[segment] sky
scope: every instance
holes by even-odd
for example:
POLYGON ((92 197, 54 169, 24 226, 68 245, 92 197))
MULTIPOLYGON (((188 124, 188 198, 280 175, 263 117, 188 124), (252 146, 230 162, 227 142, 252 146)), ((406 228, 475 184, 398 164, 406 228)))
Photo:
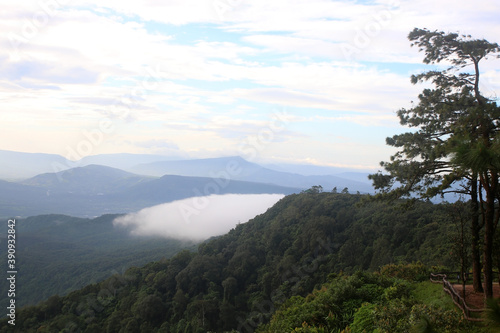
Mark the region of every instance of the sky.
POLYGON ((195 197, 176 201, 146 208, 138 212, 125 215, 114 220, 113 224, 117 227, 127 227, 131 229, 131 234, 135 236, 150 236, 188 240, 200 241, 214 236, 218 236, 227 233, 238 223, 244 223, 259 214, 263 213, 285 196, 281 194, 227 194, 225 195, 213 195, 201 197, 195 197))
MULTIPOLYGON (((396 151, 385 144, 385 138, 409 130, 399 125, 396 110, 411 105, 424 86, 410 84, 409 75, 436 68, 422 63, 423 54, 411 46, 406 36, 415 27, 467 34, 493 42, 500 42, 500 2, 488 0, 467 1, 403 0, 330 1, 324 0, 172 0, 168 1, 68 0, 0 0, 0 149, 58 154, 73 160, 96 154, 113 153, 159 154, 184 158, 201 158, 239 155, 253 162, 304 163, 370 170, 377 169, 380 161, 387 160, 396 151)), ((500 60, 489 59, 481 64, 481 90, 485 95, 495 97, 500 88, 500 60)))

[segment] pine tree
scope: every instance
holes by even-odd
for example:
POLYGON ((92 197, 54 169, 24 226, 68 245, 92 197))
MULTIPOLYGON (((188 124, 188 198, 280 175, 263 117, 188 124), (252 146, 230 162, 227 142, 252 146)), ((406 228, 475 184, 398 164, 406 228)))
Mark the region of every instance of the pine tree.
POLYGON ((489 55, 497 55, 500 51, 498 44, 455 33, 447 33, 415 28, 408 36, 409 40, 425 54, 423 63, 437 65, 444 62, 450 66, 442 70, 434 70, 411 76, 411 82, 415 84, 428 81, 433 84, 433 88, 427 88, 418 96, 419 101, 409 109, 404 108, 398 111, 398 116, 402 125, 417 129, 416 130, 387 138, 387 144, 399 148, 398 152, 392 156, 390 162, 380 162, 387 173, 380 172, 370 176, 375 186, 383 196, 397 198, 416 194, 422 198, 430 198, 452 192, 464 194, 470 198, 472 214, 471 220, 472 256, 475 289, 481 289, 480 272, 479 232, 484 226, 483 265, 486 298, 492 296, 492 264, 493 236, 500 215, 494 204, 499 196, 500 148, 500 109, 494 101, 481 94, 480 89, 480 74, 479 63, 489 55))

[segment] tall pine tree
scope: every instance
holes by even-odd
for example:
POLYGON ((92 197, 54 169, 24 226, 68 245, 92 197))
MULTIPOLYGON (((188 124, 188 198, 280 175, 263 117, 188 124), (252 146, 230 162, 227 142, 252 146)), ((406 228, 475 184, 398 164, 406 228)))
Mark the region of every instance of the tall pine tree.
POLYGON ((402 109, 397 112, 402 125, 414 128, 413 131, 387 138, 387 144, 399 148, 398 152, 392 156, 389 162, 380 162, 386 173, 379 172, 370 176, 375 186, 383 195, 393 197, 405 197, 415 194, 423 198, 429 198, 451 192, 465 194, 470 198, 471 216, 472 255, 474 286, 477 291, 481 290, 480 231, 484 227, 483 262, 485 297, 492 297, 492 265, 493 237, 500 215, 496 204, 499 197, 500 147, 500 110, 495 101, 480 93, 480 72, 479 63, 489 55, 498 56, 500 49, 498 44, 464 35, 415 28, 408 36, 412 46, 417 46, 425 55, 423 63, 436 65, 442 63, 449 65, 446 69, 429 71, 410 77, 413 84, 429 81, 434 87, 425 89, 418 97, 418 103, 409 109, 402 109))

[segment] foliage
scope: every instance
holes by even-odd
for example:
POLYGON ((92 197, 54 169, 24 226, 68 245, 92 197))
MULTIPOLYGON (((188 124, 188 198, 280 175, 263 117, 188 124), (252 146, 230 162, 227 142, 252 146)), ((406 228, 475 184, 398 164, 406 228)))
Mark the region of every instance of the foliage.
POLYGON ((390 277, 394 277, 402 279, 409 281, 422 281, 427 280, 431 271, 429 267, 420 262, 415 263, 405 264, 389 264, 381 267, 380 272, 382 274, 390 277))
POLYGON ((463 318, 462 314, 455 309, 451 310, 445 310, 439 307, 435 307, 424 304, 415 304, 411 310, 409 322, 415 327, 423 320, 427 322, 427 327, 431 326, 435 332, 461 332, 473 326, 463 318))
POLYGON ((482 96, 479 91, 479 62, 490 54, 499 53, 498 44, 455 34, 416 28, 407 36, 414 46, 425 53, 424 63, 435 64, 445 61, 451 62, 452 66, 441 71, 432 70, 424 73, 411 76, 412 84, 430 80, 434 84, 434 89, 426 89, 418 96, 419 102, 409 109, 399 109, 398 114, 402 125, 416 128, 418 130, 396 135, 387 139, 387 144, 401 149, 387 162, 380 163, 390 175, 375 174, 371 176, 376 187, 387 192, 397 180, 401 185, 391 192, 397 196, 408 195, 413 192, 425 197, 432 197, 447 190, 456 191, 451 185, 469 176, 473 172, 479 171, 473 165, 485 160, 482 156, 489 153, 474 153, 487 150, 478 147, 472 150, 470 145, 485 144, 485 141, 474 141, 481 135, 486 134, 486 122, 493 122, 488 130, 495 132, 494 123, 499 111, 495 103, 482 96), (472 65, 472 74, 462 70, 472 65), (463 151, 473 154, 473 156, 464 156, 463 151), (466 149, 462 149, 464 145, 469 145, 466 149), (477 136, 467 138, 464 136, 477 136))
POLYGON ((374 315, 375 310, 377 305, 370 303, 363 303, 361 307, 357 310, 353 318, 353 322, 349 327, 352 332, 366 333, 370 333, 374 331, 376 326, 374 315))
MULTIPOLYGON (((427 304, 432 298, 420 301, 413 297, 413 290, 419 283, 372 273, 357 273, 351 276, 340 276, 305 298, 295 297, 286 302, 274 315, 270 323, 260 328, 257 332, 354 332, 358 333, 369 332, 385 333, 390 332, 471 332, 476 329, 475 325, 465 321, 459 311, 453 307, 451 310, 427 304)), ((445 294, 441 288, 440 293, 445 294)), ((406 273, 402 272, 400 276, 406 273)))
POLYGON ((458 310, 446 310, 438 307, 416 302, 415 300, 392 299, 384 304, 380 304, 376 305, 372 315, 375 319, 374 325, 379 332, 406 332, 413 331, 417 332, 421 330, 425 332, 464 332, 473 329, 473 324, 466 321, 458 310))
MULTIPOLYGON (((365 303, 375 304, 396 297, 409 298, 409 288, 405 281, 385 274, 354 273, 361 270, 373 271, 392 262, 420 262, 430 265, 450 264, 448 231, 449 227, 445 206, 417 201, 409 211, 379 202, 364 201, 361 195, 322 192, 286 196, 266 212, 243 224, 239 224, 227 234, 198 245, 198 252, 183 251, 168 259, 150 263, 141 268, 132 267, 101 282, 95 283, 62 297, 18 310, 16 328, 24 332, 47 331, 59 331, 75 327, 84 333, 97 326, 112 332, 131 330, 148 332, 163 331, 173 332, 228 331, 252 332, 259 326, 268 323, 274 313, 283 315, 288 330, 318 331, 329 328, 343 330, 356 318, 357 311, 365 303), (324 291, 320 286, 329 280, 324 291)), ((425 269, 418 264, 400 264, 400 269, 405 274, 392 271, 395 276, 406 276, 412 272, 422 275, 425 269)), ((0 331, 10 329, 5 320, 0 322, 0 331)))
POLYGON ((352 322, 354 315, 360 306, 365 302, 375 302, 382 297, 384 288, 391 284, 385 279, 376 275, 359 272, 351 276, 342 276, 337 278, 321 289, 316 291, 304 298, 299 296, 292 297, 275 314, 272 321, 267 325, 258 330, 261 332, 289 332, 297 329, 304 326, 304 324, 324 329, 328 332, 344 329, 348 324, 352 322))

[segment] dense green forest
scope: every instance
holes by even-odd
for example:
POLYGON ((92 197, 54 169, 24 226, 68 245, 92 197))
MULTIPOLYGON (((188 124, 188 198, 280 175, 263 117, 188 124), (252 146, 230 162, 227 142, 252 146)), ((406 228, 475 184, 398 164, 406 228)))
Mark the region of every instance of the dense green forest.
MULTIPOLYGON (((131 266, 141 266, 147 263, 171 256, 185 248, 196 249, 193 242, 171 239, 131 236, 129 229, 122 227, 118 228, 113 225, 113 220, 119 215, 106 215, 93 219, 80 218, 61 215, 42 215, 16 220, 17 241, 16 246, 18 274, 16 284, 20 292, 16 296, 16 305, 20 306, 37 303, 55 294, 64 295, 71 291, 81 288, 91 283, 95 283, 117 273, 122 273, 131 266)), ((0 296, 0 304, 8 304, 8 294, 3 292, 0 296)), ((8 282, 5 278, 0 283, 0 290, 8 290, 8 282)), ((1 247, 0 254, 6 255, 7 247, 1 247)), ((0 241, 5 242, 6 235, 0 233, 0 241)), ((2 224, 7 223, 6 219, 2 224)))
MULTIPOLYGON (((237 330, 241 332, 265 331, 274 332, 271 325, 278 325, 282 314, 293 313, 295 307, 310 305, 325 311, 331 326, 341 329, 359 322, 361 314, 357 313, 380 305, 384 297, 402 298, 411 288, 399 290, 401 282, 358 271, 376 272, 386 264, 421 262, 427 267, 440 266, 436 270, 456 269, 460 263, 454 252, 454 239, 459 229, 450 209, 451 205, 416 201, 411 206, 366 200, 369 196, 340 193, 303 193, 286 196, 266 212, 243 224, 239 224, 227 234, 201 244, 196 252, 184 250, 171 258, 148 264, 141 268, 133 267, 102 282, 89 285, 64 297, 54 296, 36 306, 25 307, 17 312, 15 329, 4 320, 0 324, 0 332, 217 332, 237 330), (352 313, 347 316, 334 312, 336 308, 343 306, 328 292, 320 296, 326 290, 340 289, 365 289, 366 294, 358 295, 351 301, 344 299, 352 313), (317 302, 324 298, 326 303, 317 302)), ((409 309, 419 302, 410 299, 406 305, 409 309)), ((317 331, 299 327, 301 332, 324 332, 317 331)), ((426 279, 427 269, 419 278, 426 279)), ((293 325, 284 330, 280 332, 296 329, 293 325)), ((398 303, 393 303, 393 310, 397 311, 398 303)), ((381 328, 380 332, 391 332, 381 328)))

